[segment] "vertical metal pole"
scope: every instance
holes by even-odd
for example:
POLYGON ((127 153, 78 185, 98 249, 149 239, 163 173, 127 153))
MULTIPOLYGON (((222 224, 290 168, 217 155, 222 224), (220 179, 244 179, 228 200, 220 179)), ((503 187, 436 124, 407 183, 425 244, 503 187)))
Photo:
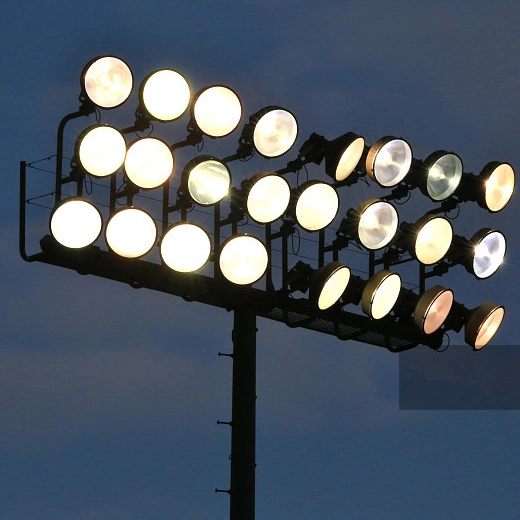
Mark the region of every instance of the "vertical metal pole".
POLYGON ((230 503, 230 520, 255 520, 255 488, 256 400, 256 314, 253 308, 247 307, 234 310, 233 349, 232 419, 230 503))

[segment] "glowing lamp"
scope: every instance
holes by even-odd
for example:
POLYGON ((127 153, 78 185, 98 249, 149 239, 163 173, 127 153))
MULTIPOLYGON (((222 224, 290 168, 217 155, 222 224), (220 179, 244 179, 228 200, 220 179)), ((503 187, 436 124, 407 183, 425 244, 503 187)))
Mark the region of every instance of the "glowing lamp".
POLYGON ((115 108, 125 102, 131 94, 133 86, 133 78, 131 70, 123 60, 113 56, 106 56, 93 59, 86 65, 82 73, 81 80, 81 85, 83 93, 97 106, 104 109, 115 108))
POLYGON ((438 216, 434 214, 427 214, 422 217, 413 225, 403 223, 401 229, 405 235, 410 253, 420 262, 425 265, 430 265, 435 263, 442 259, 447 253, 451 245, 453 237, 453 230, 450 222, 446 218, 438 216))
POLYGON ((246 203, 247 211, 253 220, 263 224, 272 222, 279 218, 285 213, 290 201, 291 192, 289 184, 285 178, 274 173, 265 172, 256 175, 242 184, 247 193, 246 203))
POLYGON ((315 271, 310 280, 309 295, 310 300, 314 302, 318 309, 323 310, 327 309, 334 305, 339 300, 346 289, 350 279, 350 269, 339 262, 332 262, 327 264, 315 271))
POLYGON ((73 197, 65 200, 53 210, 50 221, 50 229, 53 236, 58 242, 66 247, 74 249, 86 247, 96 241, 101 232, 103 222, 99 211, 90 201, 77 197, 73 197))
POLYGON ((94 176, 99 177, 105 177, 110 175, 119 169, 122 165, 125 159, 126 153, 126 143, 122 134, 116 129, 110 126, 102 125, 95 125, 88 128, 81 134, 76 142, 76 153, 79 161, 85 171, 94 176))
POLYGON ((150 189, 155 188, 163 184, 172 174, 174 165, 174 161, 172 153, 168 145, 161 140, 156 138, 147 137, 136 140, 129 146, 124 164, 125 173, 132 182, 139 187, 145 189, 150 189))
POLYGON ((153 72, 142 82, 140 90, 140 98, 141 104, 153 119, 161 121, 172 121, 182 116, 189 106, 191 94, 189 85, 184 77, 176 71, 169 69, 164 69, 153 72))
POLYGON ((157 236, 157 227, 152 217, 147 213, 139 208, 131 207, 127 207, 119 210, 112 215, 108 221, 105 232, 106 241, 111 250, 122 257, 131 258, 138 258, 148 253, 155 244, 157 236))
POLYGON ((327 143, 325 150, 325 171, 328 176, 338 182, 346 180, 355 169, 359 162, 364 151, 365 143, 364 139, 355 133, 349 132, 327 143))
POLYGON ((362 309, 365 314, 374 319, 380 319, 387 315, 392 309, 396 302, 401 289, 401 279, 399 275, 383 269, 371 277, 366 284, 363 290, 361 298, 362 309))
POLYGON ((398 214, 393 205, 383 200, 377 199, 369 199, 355 209, 352 209, 347 212, 347 219, 344 219, 340 227, 340 233, 342 232, 357 239, 365 248, 372 250, 376 250, 386 246, 394 237, 397 231, 399 220, 398 214))
POLYGON ((454 297, 452 291, 437 284, 423 293, 419 298, 415 306, 413 319, 416 326, 425 334, 431 334, 438 330, 444 323, 452 307, 454 297))
POLYGON ((231 282, 238 285, 246 285, 254 283, 260 279, 264 274, 268 263, 268 253, 263 243, 255 237, 243 234, 245 235, 235 235, 224 242, 219 257, 219 263, 220 269, 225 278, 231 282))
POLYGON ((192 199, 198 204, 205 206, 213 205, 221 200, 228 194, 231 183, 231 172, 227 166, 213 156, 205 155, 194 158, 185 167, 182 174, 182 182, 186 185, 192 199))
POLYGON ((211 243, 208 234, 199 226, 195 224, 186 222, 182 222, 172 225, 161 240, 160 249, 161 256, 166 265, 172 269, 179 272, 194 272, 201 268, 208 261, 211 251, 211 243))
POLYGON ((368 175, 380 185, 384 187, 391 187, 396 185, 404 179, 409 172, 412 161, 412 152, 410 146, 405 140, 392 137, 383 137, 370 147, 367 155, 366 164, 366 171, 368 175))
POLYGON ((288 151, 293 145, 296 140, 298 133, 298 127, 296 119, 292 113, 280 107, 274 106, 268 106, 253 114, 250 118, 248 127, 252 133, 252 142, 257 152, 263 156, 268 158, 279 157, 288 151))
POLYGON ((309 231, 316 231, 324 228, 334 220, 339 208, 339 197, 336 191, 333 187, 326 183, 315 181, 308 181, 302 184, 296 193, 295 215, 297 221, 300 226, 309 231))
POLYGON ((491 302, 488 302, 470 312, 465 324, 465 341, 476 350, 479 350, 488 344, 498 330, 504 317, 505 311, 504 307, 491 302))
POLYGON ((223 137, 231 133, 238 125, 240 121, 242 113, 242 109, 240 100, 235 92, 226 86, 218 85, 205 88, 194 97, 191 110, 192 118, 195 122, 198 128, 206 135, 216 138, 223 137))
POLYGON ((463 165, 459 156, 453 153, 449 153, 444 151, 437 151, 427 157, 424 162, 426 171, 425 186, 425 192, 432 200, 437 201, 444 200, 452 195, 457 189, 461 181, 463 170, 463 165))

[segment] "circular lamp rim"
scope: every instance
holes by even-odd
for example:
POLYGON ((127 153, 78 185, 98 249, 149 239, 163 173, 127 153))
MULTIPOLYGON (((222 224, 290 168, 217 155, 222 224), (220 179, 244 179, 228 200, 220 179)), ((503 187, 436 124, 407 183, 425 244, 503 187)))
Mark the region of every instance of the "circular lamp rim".
POLYGON ((421 191, 432 200, 435 202, 446 200, 455 194, 460 186, 462 181, 464 168, 463 162, 460 156, 454 152, 443 150, 436 150, 426 157, 424 161, 425 174, 421 176, 420 187, 421 191), (447 155, 455 156, 460 162, 461 166, 461 173, 457 185, 450 194, 442 198, 433 198, 429 192, 427 186, 428 175, 430 170, 438 160, 447 155))
POLYGON ((169 67, 165 67, 153 71, 146 75, 143 79, 140 85, 139 92, 139 107, 146 113, 147 117, 154 121, 165 123, 175 121, 184 115, 188 110, 190 103, 188 103, 182 113, 172 119, 159 119, 155 117, 150 113, 146 107, 144 100, 144 91, 147 81, 154 75, 159 72, 165 71, 169 71, 174 72, 180 75, 186 82, 191 95, 191 88, 185 77, 179 71, 169 67))
POLYGON ((449 219, 445 217, 432 213, 427 213, 418 219, 412 226, 413 230, 411 237, 411 244, 410 251, 415 259, 419 261, 418 256, 416 252, 416 248, 417 238, 420 231, 424 226, 433 220, 440 219, 449 224, 451 231, 451 238, 450 243, 447 248, 443 255, 437 260, 428 264, 423 265, 432 265, 436 263, 446 256, 451 247, 453 243, 453 239, 454 235, 453 231, 453 227, 449 219))
POLYGON ((80 82, 81 94, 93 105, 100 108, 104 110, 110 110, 119 107, 127 101, 131 95, 135 82, 133 73, 130 67, 127 62, 118 56, 113 55, 109 54, 110 55, 100 55, 93 58, 86 63, 82 70, 80 77, 80 82), (104 58, 113 58, 118 60, 124 63, 128 69, 130 73, 131 81, 131 86, 130 91, 127 97, 117 105, 106 107, 97 104, 88 96, 87 91, 85 84, 85 77, 88 70, 95 62, 104 58))
POLYGON ((222 199, 213 203, 206 203, 206 204, 196 201, 191 195, 188 188, 189 175, 194 168, 200 164, 207 161, 215 161, 224 166, 227 171, 229 179, 229 188, 232 184, 232 175, 230 170, 226 163, 222 162, 222 160, 212 155, 205 154, 205 155, 196 156, 192 159, 185 165, 181 174, 181 185, 183 189, 195 203, 201 206, 205 207, 209 207, 214 205, 221 201, 222 199))
POLYGON ((328 146, 333 146, 341 142, 343 151, 340 154, 339 160, 331 164, 330 161, 327 161, 328 153, 327 148, 325 152, 325 171, 326 175, 332 178, 335 182, 342 183, 347 182, 351 175, 356 169, 362 159, 366 144, 364 137, 353 132, 348 132, 328 142, 328 146), (336 176, 336 171, 339 164, 339 161, 347 149, 359 139, 361 139, 363 143, 362 150, 354 167, 346 176, 338 180, 336 176))
MULTIPOLYGON (((413 155, 411 147, 409 143, 404 139, 400 137, 390 136, 384 136, 377 140, 368 150, 365 165, 366 172, 371 179, 378 183, 382 187, 392 187, 402 182, 402 180, 394 184, 389 185, 385 185, 380 182, 377 178, 374 170, 375 162, 376 158, 382 147, 392 141, 403 141, 410 150, 411 155, 413 160, 413 155)), ((410 167, 408 171, 404 178, 410 172, 410 167)))
POLYGON ((516 177, 514 169, 509 162, 491 161, 485 166, 477 177, 481 183, 481 187, 478 191, 477 198, 477 204, 481 207, 488 210, 491 213, 497 213, 505 208, 509 203, 513 195, 516 184, 516 177), (501 166, 507 166, 511 169, 513 182, 511 194, 504 204, 498 209, 494 210, 489 207, 486 202, 485 183, 496 169, 501 166))
POLYGON ((291 188, 290 184, 285 177, 278 174, 274 172, 261 172, 254 175, 250 178, 242 182, 242 187, 245 192, 244 201, 247 211, 248 216, 255 222, 262 224, 269 224, 279 219, 280 216, 273 219, 269 221, 260 221, 254 218, 249 211, 248 204, 249 193, 256 183, 265 178, 273 176, 278 179, 282 179, 286 184, 288 188, 289 192, 289 199, 286 207, 282 215, 286 212, 291 202, 291 188))
MULTIPOLYGON (((350 274, 350 268, 338 261, 332 261, 316 270, 311 277, 309 288, 309 300, 318 308, 318 303, 321 292, 326 282, 336 273, 343 269, 347 269, 350 274)), ((339 297, 338 299, 333 305, 339 301, 339 297)), ((323 310, 332 307, 330 306, 323 310)))
POLYGON ((505 307, 490 301, 483 304, 471 311, 465 325, 465 330, 464 334, 466 343, 470 345, 475 350, 479 350, 486 346, 493 338, 501 324, 505 315, 505 307), (482 327, 490 316, 498 310, 502 310, 502 317, 496 331, 495 332, 484 345, 477 347, 475 343, 482 327))
POLYGON ((122 258, 127 258, 131 260, 141 258, 151 252, 154 247, 156 246, 158 234, 158 227, 156 222, 154 218, 145 210, 139 207, 131 205, 133 206, 126 206, 119 208, 112 213, 107 220, 106 225, 104 231, 104 238, 107 245, 109 249, 112 253, 117 255, 122 258), (144 213, 149 216, 155 227, 155 237, 153 242, 149 249, 145 252, 137 256, 129 257, 124 257, 120 255, 111 248, 109 243, 107 239, 107 232, 110 221, 114 216, 128 209, 138 210, 144 213))
POLYGON ((175 270, 175 272, 182 274, 187 274, 198 271, 204 267, 210 261, 212 244, 211 239, 208 232, 199 224, 195 222, 184 220, 172 224, 168 226, 166 230, 161 237, 158 244, 159 250, 161 257, 162 262, 166 263, 162 255, 162 245, 165 238, 168 233, 173 229, 180 226, 185 225, 189 225, 194 226, 198 228, 203 231, 208 238, 210 245, 210 251, 208 257, 202 265, 196 269, 189 271, 179 271, 175 270))
POLYGON ((69 202, 75 201, 79 201, 84 202, 90 205, 98 214, 100 218, 101 224, 97 235, 95 239, 93 240, 86 246, 80 247, 82 248, 92 244, 98 240, 102 233, 104 224, 104 220, 102 215, 100 211, 94 203, 90 200, 84 197, 80 196, 71 196, 63 199, 57 204, 52 208, 49 218, 48 223, 48 228, 51 235, 58 243, 64 247, 71 248, 62 244, 54 237, 51 226, 53 217, 57 210, 65 204, 69 202))
POLYGON ((304 229, 309 232, 316 232, 328 226, 337 217, 339 210, 340 202, 340 198, 338 192, 335 187, 330 184, 326 182, 314 179, 306 181, 296 188, 292 190, 291 199, 288 209, 293 216, 296 223, 297 223, 304 229), (337 200, 337 205, 336 210, 334 216, 327 225, 321 228, 315 230, 309 229, 303 226, 298 220, 296 216, 296 209, 300 196, 309 188, 314 185, 319 185, 317 184, 322 184, 331 188, 334 192, 336 196, 337 200))
POLYGON ((175 158, 169 144, 164 140, 158 137, 152 136, 145 136, 143 137, 138 137, 128 144, 127 149, 127 154, 131 147, 135 144, 140 141, 147 140, 153 140, 158 141, 162 143, 167 147, 170 152, 172 156, 172 170, 170 174, 166 180, 162 183, 157 186, 153 187, 142 187, 134 183, 128 175, 125 168, 126 156, 122 166, 124 172, 129 181, 141 191, 148 191, 156 189, 164 185, 172 176, 175 170, 175 158))
POLYGON ((400 217, 398 212, 394 205, 387 201, 383 199, 379 198, 371 198, 366 200, 356 207, 353 213, 355 219, 356 225, 356 232, 358 241, 365 247, 370 250, 377 250, 382 248, 388 245, 395 237, 399 228, 400 217), (359 225, 363 214, 368 208, 377 203, 382 203, 386 204, 391 207, 394 211, 397 219, 396 222, 396 227, 393 235, 387 242, 380 246, 376 248, 371 248, 366 245, 360 240, 359 235, 359 225))
POLYGON ((225 88, 233 93, 237 98, 239 102, 241 111, 241 116, 243 109, 242 102, 239 96, 236 91, 227 85, 219 83, 215 83, 202 88, 193 96, 190 105, 190 117, 192 122, 199 131, 204 135, 206 135, 212 138, 220 138, 225 137, 229 135, 236 130, 240 123, 242 116, 239 119, 235 127, 225 134, 222 134, 217 136, 213 136, 204 132, 199 126, 196 120, 195 115, 195 107, 198 100, 203 93, 212 88, 219 87, 225 88))
POLYGON ((270 261, 266 246, 259 238, 253 235, 246 233, 238 233, 227 238, 220 246, 218 252, 218 262, 220 271, 226 280, 234 285, 245 286, 250 286, 258 282, 265 274, 268 265, 270 261), (267 256, 267 262, 266 267, 260 275, 253 281, 242 284, 238 284, 229 279, 223 274, 222 269, 220 263, 221 259, 221 255, 226 245, 233 240, 240 237, 246 237, 251 238, 255 240, 261 244, 264 248, 266 252, 267 256))
MULTIPOLYGON (((452 299, 452 305, 454 295, 453 291, 440 285, 435 285, 420 295, 414 308, 414 312, 413 317, 415 325, 420 329, 422 333, 427 334, 424 329, 424 327, 428 312, 437 299, 443 294, 447 293, 451 293, 452 299)), ((442 326, 442 323, 437 329, 431 332, 432 334, 442 326)), ((446 314, 448 315, 450 311, 446 314)))
MULTIPOLYGON (((361 304, 363 312, 373 319, 372 313, 372 309, 377 290, 385 280, 392 276, 397 276, 401 282, 401 278, 398 273, 387 270, 381 270, 376 273, 367 281, 362 293, 361 300, 361 304)), ((395 301, 393 306, 395 306, 395 301)))
POLYGON ((85 138, 89 133, 97 128, 109 128, 115 131, 121 135, 124 144, 127 151, 128 147, 126 140, 124 136, 119 129, 111 125, 104 123, 97 123, 88 126, 81 131, 77 138, 75 142, 74 149, 74 159, 77 165, 81 167, 84 172, 97 178, 103 178, 108 177, 123 167, 126 157, 126 151, 123 160, 116 170, 107 175, 99 176, 92 173, 88 172, 82 163, 80 157, 80 148, 82 143, 85 138))
POLYGON ((299 133, 299 127, 297 119, 292 111, 277 105, 269 105, 262 108, 250 116, 248 125, 246 125, 246 139, 253 145, 256 152, 263 157, 269 159, 280 157, 289 151, 297 140, 299 133), (259 151, 254 142, 254 134, 256 126, 260 119, 270 112, 276 110, 283 111, 291 115, 295 122, 296 126, 296 134, 293 142, 287 150, 281 154, 275 155, 266 155, 259 151))
MULTIPOLYGON (((483 240, 483 239, 492 234, 495 233, 499 235, 503 238, 504 246, 504 254, 501 260, 503 260, 507 251, 507 240, 505 235, 501 231, 491 228, 483 228, 474 233, 474 234, 469 241, 471 250, 472 249, 479 245, 483 240)), ((500 264, 491 272, 486 276, 477 276, 473 267, 474 260, 475 254, 470 254, 464 265, 467 271, 474 275, 478 279, 486 279, 493 275, 497 271, 500 266, 500 264)))

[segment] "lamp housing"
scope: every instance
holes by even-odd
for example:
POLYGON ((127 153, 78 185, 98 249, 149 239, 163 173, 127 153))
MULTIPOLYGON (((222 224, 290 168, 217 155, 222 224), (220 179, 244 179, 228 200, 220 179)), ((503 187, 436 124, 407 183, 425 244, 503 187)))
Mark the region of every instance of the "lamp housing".
POLYGON ((200 90, 194 97, 191 104, 191 120, 202 133, 213 138, 218 138, 226 136, 235 130, 239 123, 242 115, 242 108, 240 100, 237 94, 229 87, 222 85, 213 85, 200 90))
POLYGON ((88 99, 96 106, 100 108, 107 109, 115 108, 123 104, 129 97, 133 88, 133 75, 129 67, 126 62, 119 58, 114 56, 99 56, 89 61, 85 66, 81 75, 81 89, 82 95, 88 99))
POLYGON ((400 138, 396 138, 391 136, 386 136, 381 138, 369 148, 366 159, 365 167, 366 173, 382 187, 391 187, 400 183, 406 176, 410 169, 412 161, 412 151, 408 142, 400 138))

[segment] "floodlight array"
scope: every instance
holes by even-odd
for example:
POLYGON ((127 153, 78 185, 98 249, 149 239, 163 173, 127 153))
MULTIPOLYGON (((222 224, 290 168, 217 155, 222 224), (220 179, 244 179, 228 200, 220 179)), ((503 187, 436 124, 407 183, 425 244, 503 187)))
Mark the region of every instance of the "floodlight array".
MULTIPOLYGON (((384 136, 369 147, 362 136, 348 132, 330 141, 315 132, 303 143, 296 158, 277 171, 261 171, 233 186, 231 161, 250 158, 255 152, 266 160, 282 156, 293 147, 299 134, 296 116, 281 106, 269 105, 252 114, 242 130, 236 154, 222 159, 208 154, 193 157, 177 175, 177 148, 202 144, 204 136, 221 139, 236 130, 242 118, 242 103, 235 90, 220 84, 200 89, 193 97, 187 80, 177 71, 166 69, 150 73, 140 85, 135 127, 120 130, 102 123, 89 126, 77 137, 71 175, 57 180, 58 185, 73 181, 77 182, 77 196, 62 198, 60 188, 50 222, 51 235, 62 245, 74 249, 88 247, 103 235, 110 252, 125 258, 139 258, 158 248, 162 262, 176 272, 190 274, 213 262, 214 275, 234 285, 256 285, 267 273, 272 260, 272 239, 287 238, 288 232, 271 233, 271 227, 280 221, 284 230, 297 228, 320 236, 315 268, 301 261, 286 267, 280 287, 275 287, 271 278, 264 289, 289 298, 297 291, 307 293, 318 311, 354 304, 373 320, 408 321, 425 335, 465 328, 465 340, 477 350, 492 340, 504 316, 504 307, 489 301, 472 310, 455 301, 453 291, 437 284, 426 290, 425 280, 459 263, 481 280, 494 274, 504 259, 506 248, 505 236, 497 230, 483 227, 470 240, 455 234, 447 213, 462 202, 473 201, 493 214, 504 209, 513 194, 515 178, 513 168, 507 163, 491 162, 477 175, 465 173, 459 155, 439 149, 423 161, 413 157, 411 146, 402 137, 384 136), (392 200, 416 188, 439 206, 411 223, 402 222, 392 200), (370 199, 342 213, 339 190, 362 179, 393 190, 388 196, 370 199), (151 135, 129 139, 128 135, 150 127, 151 121, 172 122, 189 112, 187 141, 172 144, 151 135), (97 206, 86 198, 82 187, 86 176, 110 179, 109 214, 105 224, 97 206), (354 245, 367 252, 370 263, 365 277, 354 275, 347 263, 339 261, 340 252, 354 245), (420 265, 420 294, 404 288, 401 275, 393 269, 404 257, 420 265), (161 190, 163 211, 159 217, 134 204, 137 192, 161 190), (324 174, 332 180, 308 179, 292 187, 286 175, 325 161, 324 174), (187 210, 195 206, 214 207, 214 230, 187 220, 187 210), (238 225, 248 218, 265 228, 265 239, 238 231, 238 225), (339 215, 343 216, 332 242, 326 243, 325 232, 339 215), (228 219, 220 219, 220 204, 226 200, 232 206, 228 219), (231 234, 221 243, 219 229, 231 223, 231 234), (177 190, 176 204, 169 203, 169 191, 177 190), (115 201, 126 196, 126 206, 116 209, 115 201), (123 188, 117 186, 117 174, 124 179, 123 188), (172 214, 180 215, 176 222, 170 222, 172 214), (383 262, 384 268, 376 271, 375 267, 383 262)), ((82 73, 82 99, 90 112, 118 107, 130 98, 134 76, 124 61, 111 55, 91 60, 82 73)))

